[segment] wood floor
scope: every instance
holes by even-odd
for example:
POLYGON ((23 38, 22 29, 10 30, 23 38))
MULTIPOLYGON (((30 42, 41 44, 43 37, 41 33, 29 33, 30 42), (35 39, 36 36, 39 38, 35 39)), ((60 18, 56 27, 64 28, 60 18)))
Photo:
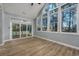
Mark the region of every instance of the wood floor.
POLYGON ((23 39, 10 41, 6 42, 5 45, 0 47, 0 55, 5 56, 69 56, 73 55, 73 56, 77 55, 78 57, 79 53, 79 50, 77 50, 63 46, 64 45, 59 45, 59 44, 48 41, 38 38, 32 37, 34 38, 23 39))

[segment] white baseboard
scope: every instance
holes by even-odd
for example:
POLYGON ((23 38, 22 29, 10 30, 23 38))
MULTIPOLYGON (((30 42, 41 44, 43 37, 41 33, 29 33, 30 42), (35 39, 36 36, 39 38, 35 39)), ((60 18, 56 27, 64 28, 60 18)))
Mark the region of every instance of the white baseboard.
POLYGON ((31 38, 29 37, 24 37, 22 38, 10 39, 3 41, 5 42, 9 41, 18 40, 27 38, 31 38))
POLYGON ((53 40, 42 37, 35 35, 33 36, 39 38, 46 40, 54 42, 58 44, 63 45, 67 47, 68 47, 79 50, 79 47, 68 44, 61 42, 60 42, 53 40))
POLYGON ((3 46, 5 44, 3 43, 1 44, 0 45, 1 46, 3 46))
POLYGON ((2 46, 6 43, 4 42, 16 40, 18 39, 19 40, 27 38, 30 38, 34 36, 29 36, 31 37, 26 37, 20 38, 12 39, 4 40, 2 44, 0 44, 0 46, 2 46))

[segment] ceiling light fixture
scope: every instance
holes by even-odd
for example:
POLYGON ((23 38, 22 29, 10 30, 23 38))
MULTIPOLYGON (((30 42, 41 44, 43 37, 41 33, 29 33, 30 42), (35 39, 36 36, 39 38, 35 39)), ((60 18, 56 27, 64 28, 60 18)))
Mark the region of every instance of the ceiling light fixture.
MULTIPOLYGON (((31 6, 35 5, 33 4, 35 3, 31 3, 31 6)), ((42 3, 36 3, 40 5, 42 3)))

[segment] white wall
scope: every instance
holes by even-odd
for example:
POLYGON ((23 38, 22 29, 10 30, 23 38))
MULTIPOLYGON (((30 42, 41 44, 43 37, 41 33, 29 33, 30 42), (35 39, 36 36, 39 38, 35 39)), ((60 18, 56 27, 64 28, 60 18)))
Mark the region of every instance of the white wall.
POLYGON ((2 9, 0 9, 0 44, 2 44, 2 9))
POLYGON ((8 15, 6 14, 4 14, 4 20, 3 24, 4 23, 3 27, 4 27, 3 33, 4 35, 3 34, 4 40, 4 41, 9 39, 10 33, 10 19, 8 15))
POLYGON ((78 3, 77 14, 77 31, 79 34, 79 5, 78 3))

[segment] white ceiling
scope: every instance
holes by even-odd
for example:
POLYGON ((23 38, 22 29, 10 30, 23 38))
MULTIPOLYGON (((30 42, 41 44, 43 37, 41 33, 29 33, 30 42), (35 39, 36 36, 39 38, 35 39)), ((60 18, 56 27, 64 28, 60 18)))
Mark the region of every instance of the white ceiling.
POLYGON ((35 3, 32 7, 31 4, 32 3, 5 3, 3 4, 4 10, 4 11, 10 13, 14 14, 25 17, 31 19, 35 19, 35 18, 38 14, 41 9, 44 5, 42 2, 40 5, 35 3))

